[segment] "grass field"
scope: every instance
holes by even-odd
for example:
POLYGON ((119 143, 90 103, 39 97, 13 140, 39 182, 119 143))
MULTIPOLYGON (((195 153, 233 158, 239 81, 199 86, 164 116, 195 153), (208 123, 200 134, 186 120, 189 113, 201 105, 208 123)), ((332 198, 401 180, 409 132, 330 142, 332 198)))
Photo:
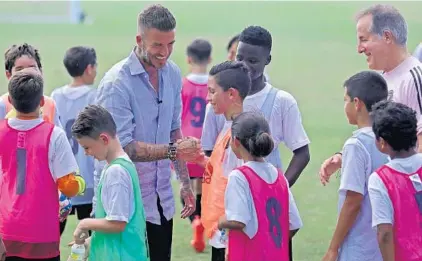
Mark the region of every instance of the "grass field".
MULTIPOLYGON (((342 83, 349 76, 357 71, 367 69, 365 58, 359 56, 356 51, 355 24, 353 20, 354 13, 370 3, 356 2, 199 2, 169 2, 164 4, 173 11, 177 19, 177 41, 172 58, 186 74, 185 47, 195 37, 202 36, 211 40, 214 48, 213 56, 215 63, 225 60, 225 49, 228 39, 248 25, 257 24, 265 27, 271 31, 273 38, 272 62, 267 69, 273 85, 288 91, 294 95, 299 103, 305 127, 311 140, 311 161, 299 180, 294 187, 293 192, 305 226, 294 239, 294 261, 309 261, 320 260, 328 245, 336 220, 336 206, 338 181, 334 179, 328 187, 322 187, 317 177, 318 168, 325 158, 341 148, 343 142, 353 129, 345 120, 343 113, 343 94, 342 83)), ((105 72, 116 62, 127 56, 135 42, 136 24, 137 13, 144 7, 145 2, 92 2, 83 3, 84 10, 95 19, 93 25, 14 25, 0 24, 0 49, 6 49, 10 44, 26 42, 36 45, 41 53, 48 94, 56 87, 66 84, 70 80, 61 62, 66 49, 75 45, 90 45, 95 47, 98 55, 99 69, 98 83, 105 72)), ((176 216, 175 221, 173 245, 173 261, 196 261, 209 260, 209 249, 204 254, 196 255, 189 245, 191 234, 188 222, 176 216)), ((401 10, 409 25, 409 47, 412 51, 421 39, 422 18, 416 10, 422 9, 422 2, 398 2, 394 5, 401 10)), ((62 256, 64 261, 69 251, 66 245, 71 239, 75 221, 72 217, 62 240, 62 256)), ((24 3, 10 3, 0 2, 0 10, 16 9, 24 3)), ((283 161, 286 167, 292 154, 282 147, 283 161)), ((6 92, 6 80, 2 77, 0 87, 1 92, 6 92)))

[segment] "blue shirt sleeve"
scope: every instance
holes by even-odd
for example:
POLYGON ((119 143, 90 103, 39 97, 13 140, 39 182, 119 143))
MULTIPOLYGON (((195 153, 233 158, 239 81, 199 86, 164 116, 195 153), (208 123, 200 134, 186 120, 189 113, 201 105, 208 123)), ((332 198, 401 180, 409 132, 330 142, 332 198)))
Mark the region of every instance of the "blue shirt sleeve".
POLYGON ((182 79, 180 71, 180 69, 176 67, 178 66, 174 66, 175 70, 171 77, 173 82, 175 83, 175 88, 176 88, 174 100, 174 106, 172 122, 171 127, 171 131, 173 131, 181 128, 181 123, 182 103, 182 99, 181 95, 182 89, 182 79))
POLYGON ((116 124, 117 128, 117 134, 123 148, 134 140, 133 136, 134 126, 134 115, 131 108, 130 101, 130 97, 128 92, 125 88, 123 79, 116 79, 118 80, 107 82, 102 82, 99 87, 97 91, 97 104, 103 107, 108 110, 112 116, 116 124))

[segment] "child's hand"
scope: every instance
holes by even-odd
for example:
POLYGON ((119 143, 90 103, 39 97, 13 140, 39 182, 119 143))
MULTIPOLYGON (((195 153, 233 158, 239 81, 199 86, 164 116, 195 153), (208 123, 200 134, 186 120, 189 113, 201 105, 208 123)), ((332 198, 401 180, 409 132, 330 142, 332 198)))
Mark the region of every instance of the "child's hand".
POLYGON ((201 147, 201 143, 199 139, 192 137, 185 137, 185 138, 177 140, 175 144, 176 148, 176 158, 187 162, 194 162, 199 158, 201 157, 201 153, 203 153, 201 147))
POLYGON ((73 234, 74 240, 73 244, 84 244, 86 239, 89 237, 89 232, 86 230, 81 229, 78 225, 73 234))

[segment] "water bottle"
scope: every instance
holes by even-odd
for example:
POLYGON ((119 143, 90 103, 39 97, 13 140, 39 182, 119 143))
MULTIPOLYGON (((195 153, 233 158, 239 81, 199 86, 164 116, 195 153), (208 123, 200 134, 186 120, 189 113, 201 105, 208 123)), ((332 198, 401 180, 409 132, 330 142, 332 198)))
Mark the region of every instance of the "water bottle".
POLYGON ((68 259, 68 261, 84 261, 85 259, 85 247, 84 245, 74 244, 71 249, 71 251, 70 255, 68 259))
POLYGON ((220 243, 226 246, 227 246, 228 237, 228 233, 227 229, 221 229, 220 232, 221 232, 220 243))

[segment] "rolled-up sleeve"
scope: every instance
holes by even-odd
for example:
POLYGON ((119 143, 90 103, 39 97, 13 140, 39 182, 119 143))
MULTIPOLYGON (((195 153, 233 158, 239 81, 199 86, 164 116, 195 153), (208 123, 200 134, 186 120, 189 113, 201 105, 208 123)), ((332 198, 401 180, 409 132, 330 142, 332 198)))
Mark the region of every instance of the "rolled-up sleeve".
POLYGON ((108 110, 108 111, 112 116, 116 124, 117 128, 117 134, 123 148, 134 140, 133 136, 134 128, 134 117, 133 113, 131 109, 130 100, 130 95, 124 85, 124 81, 118 79, 112 82, 108 82, 100 83, 98 90, 97 98, 96 103, 101 106, 108 110))
POLYGON ((182 102, 181 94, 182 90, 182 79, 181 74, 179 69, 177 68, 173 74, 172 75, 172 80, 175 84, 175 91, 173 117, 172 119, 171 130, 176 130, 181 128, 181 122, 182 102))

